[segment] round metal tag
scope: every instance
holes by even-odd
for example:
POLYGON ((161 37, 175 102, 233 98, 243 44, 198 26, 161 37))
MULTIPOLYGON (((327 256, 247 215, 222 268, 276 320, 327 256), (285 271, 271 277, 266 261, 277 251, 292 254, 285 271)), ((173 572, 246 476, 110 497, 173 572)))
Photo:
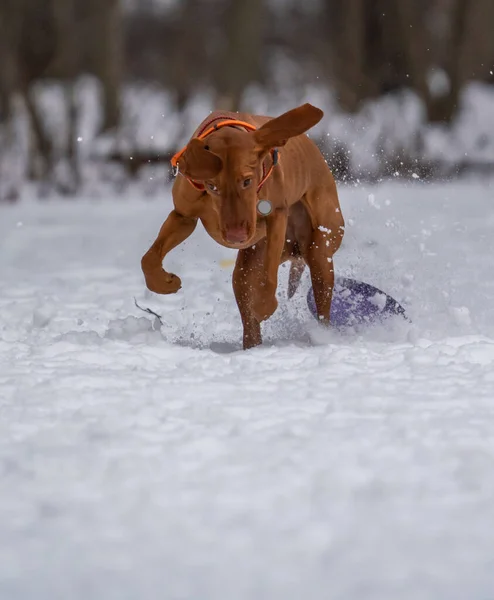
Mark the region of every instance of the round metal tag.
POLYGON ((272 211, 272 205, 270 201, 268 200, 259 200, 258 204, 257 205, 257 210, 261 215, 265 216, 269 215, 272 211))

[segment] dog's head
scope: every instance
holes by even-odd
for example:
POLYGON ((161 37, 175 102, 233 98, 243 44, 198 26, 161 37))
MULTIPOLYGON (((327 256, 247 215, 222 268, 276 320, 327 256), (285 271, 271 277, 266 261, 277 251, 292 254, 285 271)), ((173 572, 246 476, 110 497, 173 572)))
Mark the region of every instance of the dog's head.
POLYGON ((257 216, 257 189, 262 177, 262 163, 271 149, 284 146, 289 139, 302 134, 319 122, 323 115, 321 110, 309 104, 305 104, 269 121, 255 131, 246 131, 231 127, 220 128, 203 140, 193 137, 180 160, 180 170, 185 176, 202 183, 215 204, 220 218, 221 234, 226 245, 233 246, 246 246, 255 235, 257 216))

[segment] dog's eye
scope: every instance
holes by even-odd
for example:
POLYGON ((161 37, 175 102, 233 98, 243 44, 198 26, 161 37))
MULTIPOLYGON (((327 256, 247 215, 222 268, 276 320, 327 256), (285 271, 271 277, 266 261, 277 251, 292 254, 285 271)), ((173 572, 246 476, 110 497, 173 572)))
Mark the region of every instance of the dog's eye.
POLYGON ((213 184, 208 182, 207 185, 208 188, 213 192, 218 192, 218 188, 213 184))
POLYGON ((246 178, 243 182, 243 187, 246 188, 250 186, 252 181, 252 179, 250 178, 246 178))

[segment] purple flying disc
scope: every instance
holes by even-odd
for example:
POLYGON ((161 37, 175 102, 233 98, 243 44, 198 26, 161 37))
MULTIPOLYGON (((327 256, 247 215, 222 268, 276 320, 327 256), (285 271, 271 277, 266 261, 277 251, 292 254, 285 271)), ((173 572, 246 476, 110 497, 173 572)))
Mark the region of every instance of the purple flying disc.
MULTIPOLYGON (((330 313, 330 324, 336 327, 348 327, 359 325, 371 324, 382 321, 389 317, 398 315, 407 319, 404 308, 394 299, 377 288, 366 283, 352 279, 336 277, 330 313)), ((318 319, 313 290, 311 286, 307 296, 308 306, 313 316, 318 319)))

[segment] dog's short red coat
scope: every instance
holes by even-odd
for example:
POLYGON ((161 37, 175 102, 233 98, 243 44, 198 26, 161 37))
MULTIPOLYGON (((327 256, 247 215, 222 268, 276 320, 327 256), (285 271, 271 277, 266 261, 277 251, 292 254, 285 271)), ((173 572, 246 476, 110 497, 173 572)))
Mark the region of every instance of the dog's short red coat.
POLYGON ((334 278, 333 255, 340 246, 344 232, 344 223, 333 176, 317 146, 304 134, 323 117, 323 112, 307 103, 276 118, 234 113, 212 113, 199 127, 196 134, 217 117, 244 121, 258 127, 254 132, 237 127, 222 127, 201 140, 194 136, 179 159, 179 174, 172 189, 174 209, 163 224, 156 240, 143 257, 141 263, 147 286, 152 291, 163 294, 176 293, 182 285, 178 277, 163 270, 162 262, 167 253, 192 234, 199 218, 211 237, 224 246, 239 249, 233 277, 233 286, 244 329, 243 344, 245 349, 261 344, 260 323, 271 316, 277 308, 276 294, 278 267, 283 262, 291 260, 289 297, 295 292, 305 264, 309 266, 319 319, 328 325, 334 278), (263 175, 271 166, 273 148, 280 148, 279 163, 258 192, 258 185, 263 175), (257 204, 260 198, 271 201, 273 211, 267 216, 258 215, 257 204), (196 189, 189 180, 203 183, 204 190, 196 189))

